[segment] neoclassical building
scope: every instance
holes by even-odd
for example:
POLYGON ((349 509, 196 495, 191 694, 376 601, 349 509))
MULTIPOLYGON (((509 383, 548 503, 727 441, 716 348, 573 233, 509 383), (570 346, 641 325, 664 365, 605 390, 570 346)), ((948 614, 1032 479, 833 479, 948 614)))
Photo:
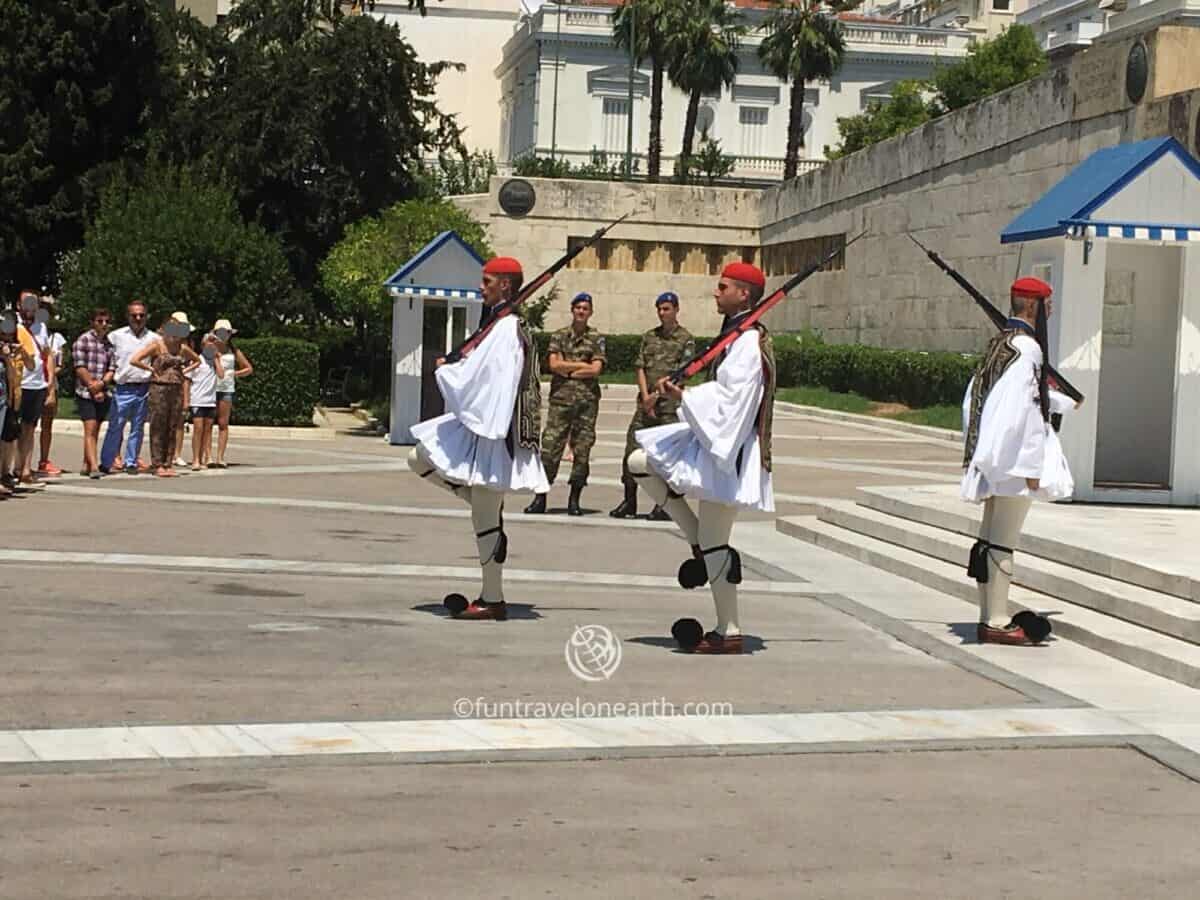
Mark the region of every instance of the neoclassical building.
MULTIPOLYGON (((500 160, 503 164, 528 154, 555 155, 580 165, 602 152, 610 163, 618 162, 626 152, 631 70, 627 55, 613 44, 611 19, 619 0, 547 3, 523 16, 503 47, 495 75, 499 85, 500 160)), ((887 98, 897 80, 928 77, 939 63, 950 64, 964 57, 974 35, 960 28, 910 26, 879 17, 842 14, 848 49, 843 69, 829 82, 809 85, 807 92, 802 170, 822 164, 825 148, 838 144, 837 118, 858 114, 871 100, 887 98)), ((742 45, 739 73, 733 86, 703 99, 699 121, 736 161, 733 177, 767 181, 782 178, 789 104, 787 85, 764 70, 755 54, 763 34, 753 30, 742 45)), ((644 172, 649 126, 650 67, 645 61, 632 71, 635 166, 644 172)), ((668 83, 664 98, 662 171, 669 176, 680 149, 687 97, 668 83)), ((737 0, 751 29, 762 23, 765 14, 753 0, 737 0)))

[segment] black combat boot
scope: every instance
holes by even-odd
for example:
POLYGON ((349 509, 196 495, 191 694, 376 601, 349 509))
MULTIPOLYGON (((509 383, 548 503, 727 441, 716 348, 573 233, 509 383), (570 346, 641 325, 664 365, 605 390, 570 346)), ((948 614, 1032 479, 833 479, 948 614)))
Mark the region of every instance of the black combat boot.
POLYGON ((636 484, 628 485, 624 486, 624 500, 608 514, 615 518, 634 518, 637 514, 637 488, 636 484))
POLYGON ((583 516, 583 511, 580 506, 580 498, 583 488, 583 484, 571 484, 567 508, 567 515, 572 516, 583 516))
POLYGON ((535 498, 523 511, 527 514, 544 514, 546 511, 547 494, 535 494, 535 498))

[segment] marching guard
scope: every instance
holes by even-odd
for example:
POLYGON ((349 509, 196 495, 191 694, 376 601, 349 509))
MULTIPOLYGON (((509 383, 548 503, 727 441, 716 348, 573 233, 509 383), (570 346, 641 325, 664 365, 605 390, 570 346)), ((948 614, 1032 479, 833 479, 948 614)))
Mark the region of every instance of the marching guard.
POLYGON ((516 315, 506 315, 492 321, 497 307, 516 298, 524 278, 518 260, 500 256, 484 265, 481 288, 485 310, 481 331, 491 325, 469 356, 439 366, 435 374, 448 412, 411 428, 416 445, 408 456, 409 465, 419 476, 444 488, 469 503, 482 573, 480 598, 470 603, 460 594, 447 595, 444 603, 458 619, 506 621, 507 611, 503 593, 502 572, 508 548, 502 517, 504 494, 517 491, 546 492, 549 487, 539 454, 540 388, 536 350, 528 332, 516 315))
MULTIPOLYGON (((680 619, 671 630, 682 649, 704 654, 736 654, 744 651, 739 622, 737 585, 742 581, 741 558, 729 541, 739 506, 769 512, 774 510, 771 468, 771 418, 775 384, 775 363, 771 340, 766 328, 756 322, 725 347, 723 355, 714 360, 715 380, 684 390, 669 376, 658 380, 657 391, 678 403, 678 423, 639 430, 635 436, 640 447, 628 459, 628 470, 655 503, 668 513, 692 547, 693 558, 684 562, 679 571, 680 585, 690 589, 709 582, 716 610, 716 627, 706 633, 696 619, 680 619), (689 495, 699 502, 695 511, 685 499, 689 495)), ((725 267, 714 294, 718 310, 727 318, 722 334, 730 334, 763 298, 765 275, 754 265, 738 263, 725 267)))
POLYGON ((1052 311, 1051 286, 1038 278, 1024 277, 1011 285, 1011 317, 989 344, 981 364, 967 388, 963 409, 965 448, 961 494, 964 500, 985 504, 979 538, 971 550, 967 574, 978 581, 980 614, 977 635, 978 642, 1018 645, 1041 643, 1052 630, 1048 619, 1027 609, 1008 619, 1008 598, 1013 572, 1013 553, 1033 499, 1055 501, 1071 496, 1075 486, 1051 419, 1079 404, 1048 385, 1046 323, 1052 311))

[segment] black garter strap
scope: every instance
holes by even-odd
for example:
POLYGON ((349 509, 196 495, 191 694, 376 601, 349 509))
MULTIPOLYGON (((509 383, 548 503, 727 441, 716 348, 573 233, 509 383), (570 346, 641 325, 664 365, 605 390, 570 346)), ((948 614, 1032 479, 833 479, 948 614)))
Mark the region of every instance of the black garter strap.
POLYGON ((991 550, 994 549, 1012 555, 1014 551, 1010 548, 988 542, 982 539, 978 539, 970 551, 967 569, 967 575, 981 584, 986 584, 989 580, 987 561, 991 550))
POLYGON ((725 575, 727 582, 735 585, 742 583, 742 571, 740 555, 738 551, 728 544, 724 544, 701 550, 702 555, 724 550, 729 554, 727 558, 727 568, 725 575))
POLYGON ((488 560, 483 561, 480 565, 485 565, 489 562, 493 561, 502 565, 506 561, 508 545, 507 537, 501 524, 491 529, 476 533, 476 538, 482 538, 499 532, 500 537, 496 544, 491 555, 488 560))

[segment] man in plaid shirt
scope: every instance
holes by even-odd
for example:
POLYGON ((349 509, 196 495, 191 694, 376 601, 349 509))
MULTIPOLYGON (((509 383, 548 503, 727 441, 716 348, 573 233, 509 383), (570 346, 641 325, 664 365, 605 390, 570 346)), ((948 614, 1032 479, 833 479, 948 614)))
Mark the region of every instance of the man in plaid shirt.
POLYGON ((116 356, 107 338, 112 316, 107 309, 97 308, 91 314, 91 329, 80 336, 72 346, 72 360, 75 367, 77 408, 84 427, 84 474, 93 479, 101 478, 97 453, 99 424, 109 418, 111 400, 108 389, 115 377, 116 356))

